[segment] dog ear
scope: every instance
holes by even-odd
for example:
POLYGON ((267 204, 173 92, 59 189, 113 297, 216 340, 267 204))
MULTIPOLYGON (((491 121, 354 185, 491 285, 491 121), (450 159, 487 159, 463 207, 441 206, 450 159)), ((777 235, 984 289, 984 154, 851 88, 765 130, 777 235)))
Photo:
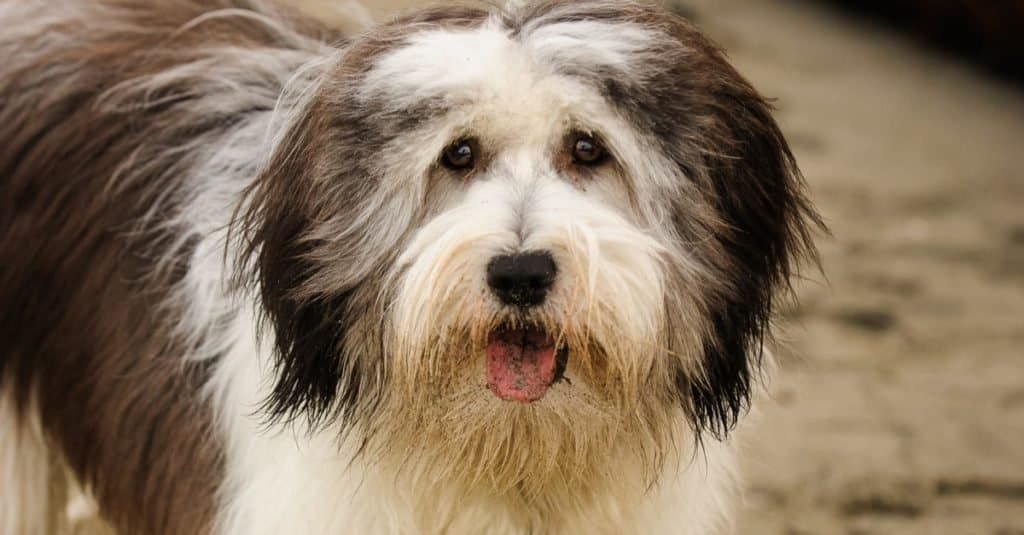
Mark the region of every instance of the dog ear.
MULTIPOLYGON (((680 179, 692 186, 702 199, 695 205, 691 194, 673 208, 675 230, 683 244, 702 259, 706 272, 700 286, 705 321, 699 366, 680 361, 674 373, 675 391, 697 434, 707 431, 720 438, 728 434, 749 404, 753 382, 758 379, 763 361, 763 347, 776 301, 790 290, 790 279, 803 259, 817 260, 811 229, 825 227, 805 196, 805 183, 767 101, 731 66, 720 49, 706 39, 694 25, 657 7, 635 6, 621 17, 665 37, 636 69, 643 76, 606 78, 602 82, 607 98, 625 112, 643 132, 648 132, 678 169, 680 179)), ((679 329, 693 329, 694 325, 679 325, 679 329)))
POLYGON ((763 360, 763 348, 776 299, 791 291, 790 281, 799 262, 807 256, 817 260, 810 229, 823 226, 804 194, 805 184, 789 147, 773 117, 768 103, 719 56, 717 51, 711 51, 721 75, 712 89, 714 125, 707 134, 714 150, 705 150, 703 166, 708 175, 713 207, 721 224, 714 234, 720 251, 713 261, 718 277, 728 283, 710 301, 710 333, 705 342, 701 377, 684 377, 679 385, 689 400, 693 420, 700 430, 706 430, 719 437, 726 435, 749 404, 753 382, 758 378, 763 360))
POLYGON ((248 206, 235 220, 245 240, 245 253, 241 278, 259 294, 263 315, 261 328, 271 327, 273 333, 275 381, 272 391, 263 408, 272 420, 304 417, 312 427, 341 413, 353 411, 361 397, 367 361, 346 354, 346 335, 353 322, 353 298, 358 295, 361 282, 357 280, 331 280, 331 286, 320 291, 314 277, 323 270, 315 261, 326 245, 314 236, 324 205, 324 193, 316 187, 315 172, 322 160, 319 147, 326 145, 318 136, 324 127, 310 110, 291 126, 265 168, 247 193, 248 206))

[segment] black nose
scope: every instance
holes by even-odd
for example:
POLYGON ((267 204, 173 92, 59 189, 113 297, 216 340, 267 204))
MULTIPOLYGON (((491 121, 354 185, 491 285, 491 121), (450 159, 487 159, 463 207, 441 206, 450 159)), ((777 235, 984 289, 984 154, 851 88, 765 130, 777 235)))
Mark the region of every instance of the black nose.
POLYGON ((487 281, 494 294, 504 303, 511 306, 528 307, 540 305, 544 300, 555 279, 557 271, 556 265, 551 255, 545 252, 528 252, 518 254, 498 256, 492 259, 488 266, 487 281))

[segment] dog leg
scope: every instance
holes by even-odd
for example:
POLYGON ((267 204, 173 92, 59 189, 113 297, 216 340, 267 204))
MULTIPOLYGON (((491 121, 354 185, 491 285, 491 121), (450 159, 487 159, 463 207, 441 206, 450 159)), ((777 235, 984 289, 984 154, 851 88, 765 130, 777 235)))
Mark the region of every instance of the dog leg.
POLYGON ((79 487, 58 453, 48 445, 34 398, 22 407, 16 405, 13 389, 0 386, 0 535, 113 535, 112 531, 97 517, 95 504, 79 487))

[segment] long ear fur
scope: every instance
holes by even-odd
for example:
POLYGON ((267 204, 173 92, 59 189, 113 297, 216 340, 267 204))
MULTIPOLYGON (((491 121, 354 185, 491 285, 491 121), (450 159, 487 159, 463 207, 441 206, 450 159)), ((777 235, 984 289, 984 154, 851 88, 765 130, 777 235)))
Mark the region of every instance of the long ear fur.
POLYGON ((811 236, 811 226, 821 226, 821 221, 804 195, 804 183, 794 158, 764 99, 736 74, 733 83, 722 86, 715 96, 722 128, 719 149, 710 154, 705 166, 710 174, 716 211, 725 225, 717 234, 726 257, 720 269, 729 274, 730 286, 720 295, 711 312, 711 335, 705 344, 703 378, 679 386, 688 389, 695 421, 718 437, 726 434, 750 402, 751 388, 763 360, 763 346, 777 298, 790 290, 789 284, 799 259, 816 256, 811 236))
POLYGON ((679 48, 662 56, 670 64, 662 67, 660 78, 650 83, 658 89, 646 98, 653 104, 647 114, 662 113, 661 118, 650 120, 653 130, 675 147, 689 146, 674 155, 683 173, 701 186, 716 221, 706 233, 713 238, 704 253, 712 273, 709 283, 720 285, 707 299, 709 323, 699 374, 681 368, 676 375, 677 390, 698 432, 706 430, 719 437, 726 435, 749 404, 753 382, 757 379, 763 360, 763 347, 776 301, 790 291, 790 281, 802 259, 818 260, 811 232, 825 227, 805 195, 806 185, 767 101, 727 62, 722 53, 686 21, 673 17, 673 22, 664 28, 675 37, 679 48))
POLYGON ((328 288, 314 279, 323 268, 316 261, 326 247, 322 237, 324 192, 315 186, 322 170, 323 133, 329 128, 316 117, 322 116, 313 107, 292 125, 266 167, 248 193, 248 207, 237 219, 238 230, 245 238, 244 275, 259 293, 265 319, 273 329, 276 381, 264 408, 272 419, 291 419, 301 416, 312 426, 336 416, 353 412, 365 397, 362 386, 369 376, 381 373, 372 363, 381 361, 350 354, 346 345, 348 332, 357 322, 352 309, 363 315, 368 311, 353 303, 365 289, 364 281, 355 271, 347 280, 333 279, 328 288))
POLYGON ((276 382, 266 407, 268 414, 276 418, 307 414, 310 420, 316 420, 332 408, 340 379, 339 348, 343 338, 344 323, 337 313, 344 309, 343 302, 326 302, 307 299, 299 290, 311 275, 312 267, 304 257, 310 246, 301 239, 309 232, 309 219, 302 209, 309 205, 308 190, 300 186, 307 177, 307 166, 312 159, 313 118, 307 114, 294 123, 273 156, 248 193, 249 206, 238 220, 245 242, 246 275, 259 292, 266 320, 270 322, 274 334, 276 382))

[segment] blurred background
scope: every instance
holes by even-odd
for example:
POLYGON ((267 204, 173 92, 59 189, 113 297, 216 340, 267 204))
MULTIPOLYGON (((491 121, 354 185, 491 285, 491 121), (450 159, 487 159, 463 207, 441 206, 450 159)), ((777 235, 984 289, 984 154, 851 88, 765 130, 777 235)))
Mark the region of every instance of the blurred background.
MULTIPOLYGON (((740 523, 740 534, 1024 535, 1024 83, 1024 0, 819 1, 805 0, 688 0, 671 6, 688 15, 728 52, 735 65, 767 95, 776 99, 778 117, 798 157, 816 203, 835 235, 819 239, 825 275, 808 270, 798 287, 801 302, 784 310, 776 352, 781 364, 751 428, 745 432, 746 502, 740 523)), ((411 0, 364 0, 363 20, 388 17, 394 10, 421 4, 411 0)), ((290 0, 323 17, 340 6, 353 13, 344 0, 290 0)))

